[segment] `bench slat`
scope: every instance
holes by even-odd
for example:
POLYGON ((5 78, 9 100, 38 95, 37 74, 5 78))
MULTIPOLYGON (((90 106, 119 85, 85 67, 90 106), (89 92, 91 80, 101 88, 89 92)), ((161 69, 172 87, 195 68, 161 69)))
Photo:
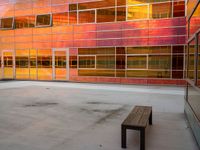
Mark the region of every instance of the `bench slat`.
POLYGON ((146 127, 147 123, 149 119, 150 113, 151 115, 152 107, 148 106, 135 106, 135 107, 124 121, 122 124, 123 125, 138 127, 146 127))

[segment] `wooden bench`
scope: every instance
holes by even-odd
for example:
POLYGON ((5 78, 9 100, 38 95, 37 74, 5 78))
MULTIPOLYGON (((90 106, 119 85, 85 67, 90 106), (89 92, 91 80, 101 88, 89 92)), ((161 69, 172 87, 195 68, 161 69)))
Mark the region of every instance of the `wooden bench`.
POLYGON ((140 150, 145 150, 145 129, 148 123, 151 125, 152 125, 152 107, 148 106, 135 106, 134 108, 123 122, 121 125, 121 146, 122 148, 126 148, 126 131, 127 129, 138 130, 140 131, 140 150))

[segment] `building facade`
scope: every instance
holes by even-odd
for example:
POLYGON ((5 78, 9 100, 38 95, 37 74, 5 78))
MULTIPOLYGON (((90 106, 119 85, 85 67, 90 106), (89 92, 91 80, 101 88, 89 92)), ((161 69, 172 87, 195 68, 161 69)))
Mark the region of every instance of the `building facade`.
POLYGON ((187 3, 188 10, 187 13, 187 49, 186 58, 187 82, 186 95, 185 112, 192 130, 199 146, 200 146, 200 1, 198 0, 189 0, 187 3))
POLYGON ((0 0, 0 59, 1 63, 0 76, 1 79, 38 80, 56 80, 86 82, 99 82, 139 84, 184 84, 185 70, 184 58, 186 47, 186 31, 185 0, 102 0, 7 0, 0 0))

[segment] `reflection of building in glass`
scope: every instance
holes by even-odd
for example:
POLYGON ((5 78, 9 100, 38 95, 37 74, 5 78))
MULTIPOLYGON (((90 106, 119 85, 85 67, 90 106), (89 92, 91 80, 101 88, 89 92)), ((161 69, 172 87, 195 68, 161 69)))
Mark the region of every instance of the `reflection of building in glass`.
POLYGON ((196 0, 189 0, 187 3, 188 8, 187 19, 187 36, 187 43, 186 64, 187 85, 186 92, 186 100, 185 111, 191 127, 199 145, 200 147, 200 1, 196 0))
POLYGON ((0 2, 0 49, 1 61, 0 78, 7 79, 55 80, 64 80, 88 82, 138 83, 143 84, 183 84, 184 72, 184 59, 186 39, 185 1, 181 0, 172 1, 168 0, 103 0, 99 1, 95 0, 78 0, 71 2, 67 0, 20 0, 14 1, 4 0, 0 2))

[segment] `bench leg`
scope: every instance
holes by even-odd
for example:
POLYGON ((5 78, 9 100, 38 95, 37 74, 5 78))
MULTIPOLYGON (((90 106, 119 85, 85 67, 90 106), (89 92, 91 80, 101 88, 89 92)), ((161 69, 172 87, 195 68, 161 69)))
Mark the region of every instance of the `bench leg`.
POLYGON ((126 127, 122 126, 121 127, 121 146, 122 148, 126 148, 126 127))
POLYGON ((140 150, 145 150, 145 128, 144 128, 140 130, 140 150))
POLYGON ((149 118, 149 124, 152 125, 152 110, 149 118))

